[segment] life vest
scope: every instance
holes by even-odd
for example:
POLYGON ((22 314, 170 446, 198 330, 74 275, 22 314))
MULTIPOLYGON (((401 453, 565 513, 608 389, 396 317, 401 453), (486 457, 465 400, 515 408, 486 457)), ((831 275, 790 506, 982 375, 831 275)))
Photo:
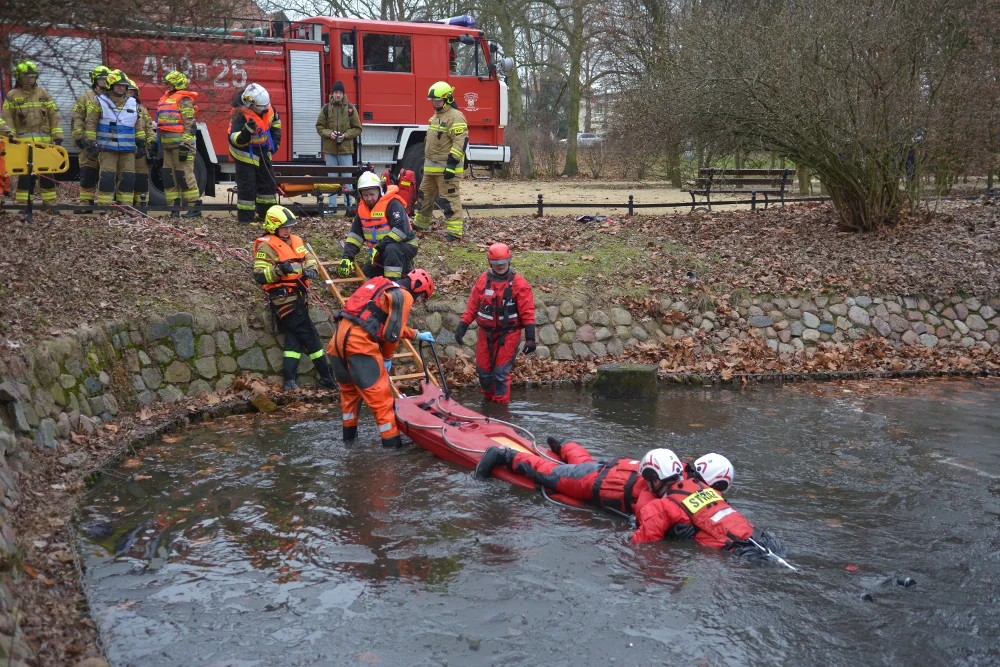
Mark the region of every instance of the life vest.
POLYGON ((637 498, 634 488, 636 483, 640 481, 645 484, 638 472, 639 461, 615 458, 605 463, 594 482, 591 503, 599 507, 608 507, 627 514, 631 514, 633 510, 633 504, 637 498))
POLYGON ((404 206, 409 214, 412 212, 417 192, 415 172, 409 169, 401 169, 396 180, 392 179, 389 170, 384 171, 380 178, 386 185, 393 185, 397 187, 399 196, 403 198, 404 206))
POLYGON ((520 323, 516 300, 513 297, 513 284, 516 273, 509 269, 507 276, 501 280, 493 280, 494 275, 491 270, 486 272, 486 281, 477 311, 476 320, 480 327, 506 332, 519 327, 520 323))
POLYGON ((136 98, 127 97, 120 108, 105 93, 95 98, 99 103, 102 114, 98 122, 97 135, 97 145, 99 149, 117 152, 134 152, 136 147, 136 133, 135 128, 139 118, 136 98))
POLYGON ((293 292, 303 290, 302 285, 309 286, 309 281, 302 273, 306 253, 305 242, 299 237, 293 234, 289 236, 287 243, 275 235, 268 235, 257 238, 254 243, 254 256, 258 258, 258 246, 264 242, 273 249, 278 256, 276 263, 287 261, 291 262, 294 273, 283 277, 280 281, 263 285, 264 290, 272 297, 287 296, 293 292))
POLYGON ((346 302, 344 308, 335 316, 338 320, 345 319, 358 325, 377 343, 385 342, 394 343, 398 341, 403 327, 404 299, 401 287, 393 281, 382 276, 378 276, 371 279, 358 288, 346 302), (386 293, 390 294, 392 303, 390 312, 386 312, 381 306, 382 298, 386 293))
POLYGON ((162 143, 181 143, 184 139, 185 127, 179 104, 183 99, 190 99, 193 103, 198 94, 194 92, 183 90, 165 93, 159 101, 155 119, 156 128, 160 134, 162 143))
POLYGON ((667 490, 664 498, 676 504, 690 519, 691 524, 707 535, 719 548, 730 549, 738 542, 745 539, 752 533, 753 526, 725 501, 717 491, 693 479, 682 479, 667 490), (726 521, 727 517, 743 519, 739 522, 741 534, 735 534, 730 531, 732 520, 726 521))
POLYGON ((381 239, 391 231, 392 226, 386 219, 386 209, 391 201, 396 200, 406 206, 406 202, 398 193, 398 187, 394 185, 389 185, 386 192, 370 211, 363 198, 359 199, 357 214, 360 220, 365 243, 372 249, 381 239))
POLYGON ((271 131, 271 125, 274 120, 275 113, 272 106, 269 104, 262 118, 250 109, 246 108, 241 110, 245 117, 254 121, 256 128, 251 135, 250 142, 250 146, 260 149, 266 148, 270 152, 274 153, 275 147, 271 131))

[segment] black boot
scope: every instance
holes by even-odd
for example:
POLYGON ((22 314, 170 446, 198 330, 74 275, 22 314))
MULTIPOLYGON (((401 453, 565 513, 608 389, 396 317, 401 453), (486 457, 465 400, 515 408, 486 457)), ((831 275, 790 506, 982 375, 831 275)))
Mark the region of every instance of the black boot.
POLYGON ((187 218, 198 218, 202 217, 202 210, 201 212, 202 200, 196 200, 193 202, 191 202, 191 207, 188 211, 184 213, 182 217, 187 218))
POLYGON ((382 439, 382 446, 386 448, 393 448, 397 449, 402 447, 403 445, 402 439, 400 435, 398 435, 391 437, 382 439))
POLYGON ((283 381, 284 379, 283 391, 288 391, 295 390, 299 388, 296 381, 298 365, 298 359, 287 357, 283 357, 283 381))
POLYGON ((329 390, 333 390, 337 388, 337 384, 332 372, 332 369, 324 354, 313 361, 319 375, 318 385, 322 388, 329 390))
POLYGON ((354 441, 357 437, 357 425, 353 426, 343 426, 343 440, 346 442, 354 441))
POLYGON ((561 457, 561 449, 563 445, 571 441, 568 439, 560 439, 553 436, 547 436, 547 444, 551 451, 557 455, 561 457))
POLYGON ((474 473, 476 478, 485 480, 489 478, 494 468, 498 465, 502 464, 511 469, 516 454, 514 450, 495 446, 491 446, 485 452, 477 465, 474 473))

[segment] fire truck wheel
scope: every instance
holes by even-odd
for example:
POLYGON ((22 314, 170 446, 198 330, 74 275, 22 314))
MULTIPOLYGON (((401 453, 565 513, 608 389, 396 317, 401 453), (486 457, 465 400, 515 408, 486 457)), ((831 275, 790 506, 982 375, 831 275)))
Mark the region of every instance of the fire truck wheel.
MULTIPOLYGON (((166 200, 163 191, 161 170, 162 160, 148 161, 149 179, 149 205, 162 206, 166 204, 166 200)), ((194 167, 195 177, 198 187, 200 196, 204 195, 208 179, 208 173, 207 168, 201 155, 196 153, 194 167)))
POLYGON ((424 141, 410 146, 405 151, 400 164, 401 168, 411 170, 415 173, 417 191, 419 191, 419 187, 423 174, 424 154, 425 148, 424 141))

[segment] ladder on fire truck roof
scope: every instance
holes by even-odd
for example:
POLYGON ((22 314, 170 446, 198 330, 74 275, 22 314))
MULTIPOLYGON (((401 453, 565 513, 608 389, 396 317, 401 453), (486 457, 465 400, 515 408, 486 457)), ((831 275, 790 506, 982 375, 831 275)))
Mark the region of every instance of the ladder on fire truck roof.
MULTIPOLYGON (((424 362, 410 340, 400 339, 405 351, 397 351, 393 358, 393 369, 397 368, 397 362, 410 363, 416 366, 416 372, 404 373, 390 376, 390 385, 396 397, 401 397, 402 393, 399 388, 399 383, 422 379, 428 377, 434 385, 440 387, 440 382, 431 369, 425 369, 424 362)), ((318 257, 308 243, 307 248, 319 260, 319 273, 330 294, 337 299, 341 307, 345 306, 346 298, 341 292, 341 288, 351 285, 358 287, 367 280, 358 264, 354 264, 355 276, 346 278, 332 278, 326 267, 336 265, 340 262, 324 261, 318 257)))

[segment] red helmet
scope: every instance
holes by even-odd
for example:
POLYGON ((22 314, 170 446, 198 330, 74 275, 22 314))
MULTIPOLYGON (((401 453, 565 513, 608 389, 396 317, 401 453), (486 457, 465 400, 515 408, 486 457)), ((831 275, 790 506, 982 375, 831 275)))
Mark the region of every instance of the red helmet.
POLYGON ((491 245, 488 250, 487 257, 490 262, 502 260, 510 260, 512 256, 511 250, 507 244, 497 242, 491 245))
POLYGON ((432 280, 428 273, 423 269, 417 268, 406 274, 410 284, 409 289, 412 295, 416 298, 424 294, 427 300, 433 295, 434 289, 434 285, 432 280))

